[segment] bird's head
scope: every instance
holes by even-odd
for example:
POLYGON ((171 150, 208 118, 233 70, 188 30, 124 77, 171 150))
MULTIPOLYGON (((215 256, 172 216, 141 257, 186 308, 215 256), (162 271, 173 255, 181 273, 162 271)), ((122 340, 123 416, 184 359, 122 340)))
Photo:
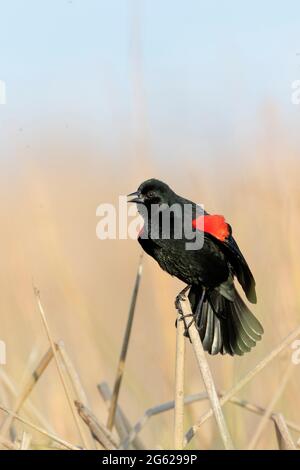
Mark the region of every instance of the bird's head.
POLYGON ((168 185, 156 179, 150 179, 141 183, 137 191, 128 195, 128 202, 133 202, 137 203, 139 209, 139 205, 143 205, 149 208, 154 205, 160 206, 161 204, 171 205, 174 193, 168 185))

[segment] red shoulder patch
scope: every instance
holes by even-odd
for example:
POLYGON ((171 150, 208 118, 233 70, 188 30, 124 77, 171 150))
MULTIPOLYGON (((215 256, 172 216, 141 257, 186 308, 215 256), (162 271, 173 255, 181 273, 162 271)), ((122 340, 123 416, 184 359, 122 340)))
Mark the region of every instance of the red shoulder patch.
POLYGON ((230 231, 229 226, 226 222, 224 217, 220 215, 202 215, 192 221, 193 228, 210 234, 221 241, 225 241, 226 238, 230 235, 230 231))

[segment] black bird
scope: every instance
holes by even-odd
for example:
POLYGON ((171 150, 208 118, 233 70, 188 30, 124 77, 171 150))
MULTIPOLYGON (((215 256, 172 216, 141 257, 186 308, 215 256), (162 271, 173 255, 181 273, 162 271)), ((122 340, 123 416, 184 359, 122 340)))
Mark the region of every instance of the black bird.
POLYGON ((247 298, 251 303, 256 303, 255 281, 246 261, 232 235, 231 227, 222 216, 209 214, 193 202, 178 195, 166 184, 156 179, 149 179, 141 184, 136 192, 129 195, 129 202, 135 202, 144 220, 144 226, 139 235, 138 240, 144 251, 154 258, 163 270, 190 286, 189 299, 196 324, 205 350, 212 355, 219 354, 242 355, 250 350, 262 336, 264 329, 245 304, 234 286, 234 281, 236 277, 244 291, 247 298), (200 249, 197 243, 197 235, 199 237, 200 249))

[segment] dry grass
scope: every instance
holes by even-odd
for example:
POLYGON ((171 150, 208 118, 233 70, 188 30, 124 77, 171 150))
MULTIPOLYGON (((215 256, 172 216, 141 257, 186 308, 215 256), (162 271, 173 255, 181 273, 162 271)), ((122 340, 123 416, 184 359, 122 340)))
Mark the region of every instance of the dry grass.
MULTIPOLYGON (((232 390, 227 393, 218 394, 195 325, 191 324, 189 328, 189 333, 202 377, 207 393, 191 397, 184 397, 185 348, 183 335, 185 318, 190 318, 191 311, 185 289, 178 298, 177 305, 178 310, 175 385, 175 402, 162 405, 147 411, 142 419, 132 428, 118 405, 118 393, 109 394, 109 389, 105 383, 98 386, 105 401, 109 398, 108 417, 111 422, 111 428, 100 423, 96 416, 91 412, 85 404, 77 400, 74 401, 78 414, 86 424, 96 442, 100 443, 100 449, 126 449, 131 445, 133 449, 145 447, 138 442, 138 435, 150 417, 175 408, 174 429, 174 449, 182 449, 186 446, 209 417, 214 414, 225 449, 230 449, 234 448, 221 407, 228 400, 263 416, 248 446, 249 450, 255 448, 270 418, 274 423, 279 450, 297 449, 287 426, 300 433, 300 426, 291 423, 287 423, 282 414, 273 412, 275 406, 287 385, 295 366, 291 362, 288 366, 281 383, 275 392, 270 403, 266 410, 234 398, 235 394, 260 371, 283 351, 299 333, 300 328, 291 334, 263 360, 255 367, 232 390), (211 404, 211 408, 196 425, 192 426, 183 440, 184 418, 184 406, 190 403, 209 398, 211 404), (118 435, 118 440, 111 432, 114 426, 118 435), (111 413, 112 406, 115 411, 111 413)), ((62 343, 57 346, 52 338, 38 292, 35 290, 39 307, 47 333, 51 347, 42 358, 37 366, 23 391, 18 398, 13 411, 0 405, 0 409, 9 415, 9 419, 4 421, 1 430, 1 438, 0 443, 3 448, 26 450, 31 448, 32 436, 23 430, 20 439, 16 435, 9 441, 5 436, 9 431, 13 433, 13 419, 19 421, 28 427, 48 437, 52 446, 56 443, 65 448, 75 450, 80 448, 54 435, 19 416, 15 411, 19 411, 35 385, 47 368, 52 358, 56 358, 56 364, 68 403, 74 405, 63 370, 63 365, 73 386, 73 393, 87 402, 86 396, 77 373, 62 343), (61 352, 59 357, 57 351, 61 352)), ((139 264, 120 359, 123 367, 118 366, 115 383, 119 384, 117 389, 119 393, 121 381, 125 368, 126 352, 128 348, 141 274, 141 264, 139 264)), ((86 439, 76 418, 75 423, 84 444, 84 450, 93 448, 86 439)), ((37 444, 32 444, 35 449, 37 444)))
POLYGON ((98 419, 88 408, 86 395, 77 372, 62 342, 55 343, 52 336, 38 290, 34 289, 39 309, 50 344, 50 348, 39 362, 15 404, 13 412, 0 404, 0 409, 7 413, 8 419, 4 420, 1 429, 0 443, 3 448, 26 450, 39 447, 37 443, 32 443, 32 436, 23 430, 20 438, 14 433, 13 420, 19 421, 28 427, 48 437, 50 447, 58 444, 67 449, 75 450, 80 448, 37 426, 17 414, 40 378, 54 358, 67 400, 73 412, 73 406, 77 408, 78 415, 73 413, 78 432, 86 450, 94 448, 85 436, 79 421, 79 416, 87 426, 93 439, 100 445, 100 449, 126 449, 130 446, 134 449, 145 447, 138 440, 138 435, 151 416, 160 414, 174 407, 174 449, 183 449, 191 440, 210 416, 214 415, 220 434, 225 449, 235 449, 221 407, 229 400, 251 411, 263 415, 248 446, 250 450, 255 448, 269 420, 273 420, 279 450, 296 449, 296 445, 287 427, 300 432, 300 426, 287 422, 281 413, 274 413, 274 408, 283 393, 296 366, 290 361, 280 385, 276 390, 266 410, 234 398, 235 394, 282 352, 300 332, 300 326, 275 348, 235 386, 227 393, 218 393, 198 334, 194 323, 189 324, 189 335, 207 393, 193 397, 184 397, 185 356, 185 339, 183 335, 187 317, 191 318, 191 311, 185 288, 176 300, 176 307, 178 311, 175 380, 175 402, 168 404, 163 404, 146 412, 144 416, 133 428, 118 405, 119 393, 125 369, 127 355, 142 271, 140 259, 134 287, 116 376, 114 389, 111 395, 106 383, 100 384, 99 389, 104 400, 109 403, 107 425, 101 424, 98 419), (187 404, 209 398, 211 409, 203 415, 199 422, 191 427, 184 439, 184 411, 187 404), (66 373, 72 385, 74 397, 79 397, 83 402, 73 399, 66 378, 66 373), (13 436, 10 441, 5 437, 8 433, 13 436), (118 438, 111 433, 115 427, 118 438))
MULTIPOLYGON (((235 172, 227 171, 230 159, 205 162, 186 161, 185 179, 175 168, 172 174, 163 165, 145 162, 146 171, 136 170, 135 161, 120 162, 119 172, 129 175, 126 181, 118 177, 103 157, 100 164, 86 157, 86 145, 73 147, 58 141, 43 143, 48 157, 40 161, 37 154, 27 161, 16 177, 14 195, 3 180, 1 204, 3 219, 2 241, 3 247, 1 286, 1 338, 7 343, 7 364, 0 369, 0 395, 2 431, 0 445, 4 448, 96 448, 95 435, 79 416, 70 405, 76 400, 91 412, 98 424, 107 422, 109 394, 99 395, 96 384, 105 380, 112 390, 126 324, 126 318, 139 250, 136 242, 121 240, 101 242, 95 238, 96 206, 103 201, 116 201, 116 195, 134 190, 139 181, 154 175, 166 180, 181 193, 205 204, 209 211, 224 213, 234 228, 236 237, 255 274, 258 290, 258 303, 254 310, 266 329, 263 341, 242 358, 206 357, 223 412, 225 422, 236 448, 293 448, 300 438, 299 373, 296 365, 282 386, 282 378, 291 361, 291 343, 300 336, 299 294, 300 276, 300 249, 297 235, 300 229, 299 148, 293 150, 277 128, 271 138, 244 147, 247 158, 235 172), (64 351, 56 350, 58 368, 36 308, 36 300, 32 294, 32 277, 40 287, 52 344, 64 340, 64 351)), ((192 347, 187 342, 184 363, 184 398, 180 393, 183 381, 174 381, 176 346, 174 299, 183 286, 159 270, 147 256, 136 306, 121 389, 116 403, 113 436, 115 443, 120 446, 174 448, 174 398, 177 403, 176 448, 181 446, 183 429, 185 436, 183 441, 189 448, 212 449, 223 446, 210 403, 197 368, 192 347)))

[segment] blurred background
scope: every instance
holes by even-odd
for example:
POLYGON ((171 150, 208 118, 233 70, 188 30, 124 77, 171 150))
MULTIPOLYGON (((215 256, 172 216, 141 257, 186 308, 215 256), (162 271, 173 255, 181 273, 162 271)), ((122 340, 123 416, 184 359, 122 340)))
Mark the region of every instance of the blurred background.
MULTIPOLYGON (((217 356, 209 359, 218 388, 228 390, 300 323, 299 305, 300 261, 300 192, 299 188, 300 148, 299 130, 300 106, 292 103, 293 83, 300 78, 299 2, 290 0, 258 2, 177 0, 26 0, 1 1, 0 56, 0 79, 6 83, 6 104, 0 105, 0 211, 1 216, 0 337, 7 345, 7 363, 0 368, 19 391, 37 362, 49 346, 33 294, 32 283, 38 286, 51 330, 56 340, 62 339, 82 381, 94 413, 105 423, 107 412, 95 385, 105 379, 112 388, 140 251, 135 240, 99 240, 96 236, 96 207, 103 202, 117 203, 119 196, 134 191, 143 180, 153 176, 167 182, 175 191, 204 205, 208 211, 225 215, 234 228, 234 234, 257 279, 258 304, 252 309, 265 327, 264 339, 250 354, 235 358, 217 356)), ((152 259, 146 257, 120 402, 130 421, 135 423, 147 408, 173 399, 175 358, 174 299, 182 284, 161 271, 152 259)), ((76 444, 79 440, 55 366, 51 364, 32 392, 32 402, 60 436, 76 444)), ((268 407, 291 358, 281 355, 238 395, 264 407, 268 407)), ((254 433, 260 418, 228 403, 225 412, 236 447, 243 448, 254 433)), ((141 436, 149 447, 172 448, 173 412, 152 418, 141 436)), ((299 392, 300 364, 294 371, 276 407, 288 419, 300 422, 299 392)), ((208 420, 191 444, 191 448, 217 448, 221 446, 214 421, 208 420)), ((187 345, 186 393, 196 393, 204 389, 191 348, 187 345)), ((258 448, 276 448, 274 426, 270 422, 258 444, 258 448)), ((185 416, 187 429, 207 409, 208 403, 192 405, 185 416)), ((1 384, 1 401, 12 409, 14 401, 1 384)))

